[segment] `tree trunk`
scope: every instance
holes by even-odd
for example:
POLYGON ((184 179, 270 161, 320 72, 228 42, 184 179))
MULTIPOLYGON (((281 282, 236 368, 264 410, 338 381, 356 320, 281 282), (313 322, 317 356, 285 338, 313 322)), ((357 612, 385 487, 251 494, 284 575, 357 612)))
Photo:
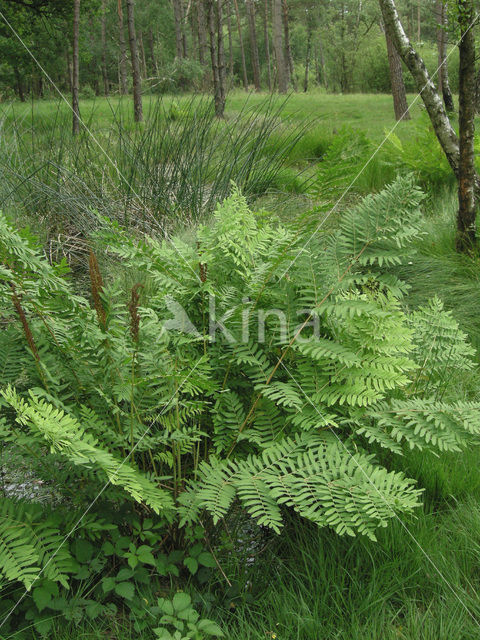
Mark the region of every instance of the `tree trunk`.
POLYGON ((282 0, 272 0, 272 15, 273 37, 275 56, 278 87, 278 91, 283 94, 287 93, 288 84, 287 75, 287 69, 285 59, 283 37, 282 8, 282 0))
POLYGON ((289 20, 289 12, 288 7, 287 0, 282 0, 282 14, 284 31, 285 45, 285 50, 287 66, 287 73, 295 91, 298 89, 296 79, 294 72, 294 66, 293 57, 291 49, 290 39, 289 20))
POLYGON ((80 0, 74 0, 73 31, 73 62, 72 95, 72 104, 73 120, 72 129, 73 135, 77 135, 80 131, 79 89, 79 35, 80 13, 80 0))
POLYGON ((198 27, 199 49, 199 61, 202 65, 206 64, 207 52, 207 43, 206 28, 204 6, 204 0, 197 0, 197 13, 198 27))
POLYGON ((106 98, 109 94, 109 88, 108 77, 107 62, 106 39, 106 0, 102 0, 101 21, 101 35, 102 57, 102 74, 104 89, 104 95, 106 98))
POLYGON ((460 0, 464 11, 459 19, 459 25, 463 35, 460 47, 460 112, 459 117, 460 141, 452 127, 441 100, 421 58, 413 48, 405 34, 397 13, 394 0, 379 0, 386 29, 394 42, 400 55, 410 71, 420 92, 436 135, 448 161, 458 181, 459 189, 459 208, 457 228, 457 249, 461 251, 471 249, 475 234, 475 205, 480 197, 480 179, 475 170, 473 149, 475 82, 474 64, 475 60, 475 41, 471 25, 473 13, 472 0, 460 0))
POLYGON ((328 90, 328 80, 326 70, 325 57, 324 59, 323 46, 322 40, 320 37, 318 40, 318 49, 323 79, 323 84, 326 90, 328 90))
POLYGON ((123 15, 122 0, 118 0, 118 24, 119 38, 120 58, 119 62, 120 82, 120 91, 121 95, 126 95, 128 92, 127 69, 127 63, 126 65, 127 58, 126 43, 125 39, 123 15))
POLYGON ((233 44, 232 36, 231 13, 231 5, 230 0, 227 0, 226 4, 227 8, 227 31, 228 35, 229 55, 229 73, 231 79, 233 77, 234 69, 233 44))
POLYGON ((22 76, 19 69, 17 65, 16 64, 13 68, 17 87, 17 91, 19 98, 21 102, 25 102, 25 96, 22 76))
POLYGON ((444 0, 436 0, 437 34, 438 60, 438 86, 439 92, 443 97, 446 109, 449 113, 454 111, 454 104, 452 95, 449 84, 447 59, 446 32, 445 28, 447 19, 446 12, 446 8, 444 0))
POLYGON ((155 55, 155 40, 152 27, 150 27, 148 31, 148 40, 150 57, 152 65, 152 68, 154 75, 158 75, 158 68, 155 55))
POLYGON ((246 65, 245 58, 245 54, 243 40, 241 25, 239 10, 237 0, 233 0, 236 18, 238 32, 239 38, 239 43, 241 56, 242 70, 242 76, 243 84, 245 91, 248 91, 248 81, 246 65))
POLYGON ((134 0, 126 0, 127 14, 127 21, 132 68, 133 86, 134 114, 134 118, 135 122, 143 122, 143 111, 141 91, 141 80, 139 60, 134 15, 134 0))
POLYGON ((312 30, 309 24, 307 22, 307 44, 306 51, 305 68, 305 72, 303 90, 305 93, 308 91, 309 71, 311 51, 311 46, 312 30))
POLYGON ((143 78, 148 78, 148 72, 147 68, 145 50, 143 42, 143 34, 141 31, 138 37, 138 43, 139 57, 141 65, 141 73, 143 78))
POLYGON ((183 43, 182 25, 183 15, 181 0, 173 0, 174 21, 175 25, 176 58, 178 59, 182 58, 184 50, 183 43))
POLYGON ((272 77, 271 62, 270 49, 268 27, 268 0, 264 0, 264 13, 263 17, 264 31, 264 36, 265 52, 267 68, 268 80, 268 86, 270 93, 272 90, 272 77))
POLYGON ((223 45, 223 39, 222 8, 223 0, 207 0, 207 16, 209 32, 214 94, 215 114, 218 118, 224 118, 225 100, 225 67, 223 45))
POLYGON ((420 43, 421 41, 421 0, 417 0, 418 4, 417 5, 417 42, 420 43))
POLYGON ((459 158, 459 140, 451 124, 444 108, 443 103, 436 90, 435 86, 430 77, 423 61, 411 44, 404 31, 395 6, 394 0, 379 0, 385 29, 394 43, 399 54, 414 79, 417 91, 420 93, 436 135, 451 167, 457 177, 458 176, 459 158))
POLYGON ((459 17, 459 23, 461 34, 461 40, 459 46, 459 122, 460 156, 458 182, 458 189, 459 207, 457 221, 457 228, 456 249, 461 252, 467 252, 473 249, 476 237, 476 207, 475 188, 476 178, 474 144, 475 122, 475 38, 472 26, 475 12, 472 0, 460 0, 461 10, 459 17))
POLYGON ((394 111, 396 120, 408 120, 411 118, 408 106, 405 87, 402 70, 402 62, 394 44, 387 31, 385 32, 390 73, 391 87, 394 105, 394 111))
POLYGON ((255 9, 252 0, 246 0, 246 6, 248 21, 252 63, 255 90, 259 92, 261 88, 260 83, 260 68, 259 57, 256 33, 255 14, 255 9))

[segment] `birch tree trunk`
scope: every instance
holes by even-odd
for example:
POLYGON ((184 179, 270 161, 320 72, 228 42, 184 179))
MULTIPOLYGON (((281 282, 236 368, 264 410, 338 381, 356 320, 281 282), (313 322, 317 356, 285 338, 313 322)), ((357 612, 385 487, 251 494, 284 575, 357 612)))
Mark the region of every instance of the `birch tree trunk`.
POLYGON ((408 120, 411 118, 408 106, 404 81, 403 76, 401 59, 392 40, 387 31, 385 33, 390 72, 391 87, 394 105, 394 111, 396 120, 408 120))
POLYGON ((126 95, 128 92, 127 69, 127 54, 125 37, 122 0, 118 0, 117 6, 118 16, 119 45, 120 51, 119 67, 120 81, 120 91, 121 95, 126 95))
POLYGON ((134 12, 134 0, 126 0, 127 14, 127 20, 131 58, 133 83, 134 117, 135 122, 143 122, 143 111, 141 91, 141 80, 139 58, 135 25, 134 12))
POLYGON ((282 0, 272 0, 272 16, 273 36, 275 56, 278 87, 278 91, 283 94, 287 93, 287 87, 288 83, 287 74, 287 69, 285 60, 283 36, 282 5, 282 0))
POLYGON ((79 91, 79 34, 80 12, 80 0, 74 0, 73 29, 73 59, 72 82, 72 108, 73 116, 72 129, 73 135, 77 135, 80 131, 79 91))
POLYGON ((433 128, 448 161, 458 181, 459 197, 459 208, 457 220, 457 250, 468 251, 474 243, 476 231, 475 226, 475 207, 480 197, 480 179, 475 170, 473 145, 475 100, 475 42, 471 24, 473 20, 473 0, 458 0, 463 10, 460 14, 459 23, 462 34, 462 40, 459 46, 460 54, 460 80, 459 84, 460 102, 459 124, 460 132, 460 140, 457 136, 450 122, 440 98, 422 60, 412 46, 403 29, 393 0, 379 0, 385 27, 395 44, 400 56, 411 72, 429 115, 433 128))
POLYGON ((444 108, 443 103, 430 77, 423 61, 411 44, 405 33, 397 12, 394 0, 379 0, 385 29, 394 43, 399 54, 409 70, 415 82, 416 88, 420 93, 436 135, 451 167, 457 177, 458 176, 459 160, 459 140, 451 124, 444 108))
POLYGON ((252 0, 246 0, 246 6, 249 29, 249 34, 251 53, 253 74, 255 90, 259 92, 261 87, 260 84, 260 68, 259 57, 256 33, 255 14, 255 9, 252 0))
POLYGON ((452 95, 449 84, 447 59, 446 32, 445 30, 447 17, 446 14, 446 8, 444 0, 436 0, 437 35, 438 61, 438 85, 439 93, 442 94, 446 109, 449 113, 454 111, 454 104, 452 95))
POLYGON ((459 211, 458 209, 456 247, 459 252, 467 252, 473 249, 476 238, 476 207, 475 188, 476 178, 474 144, 475 124, 474 120, 475 116, 475 36, 472 28, 475 12, 473 0, 460 0, 461 11, 459 15, 459 22, 461 33, 461 40, 459 46, 459 125, 460 153, 458 185, 459 211))

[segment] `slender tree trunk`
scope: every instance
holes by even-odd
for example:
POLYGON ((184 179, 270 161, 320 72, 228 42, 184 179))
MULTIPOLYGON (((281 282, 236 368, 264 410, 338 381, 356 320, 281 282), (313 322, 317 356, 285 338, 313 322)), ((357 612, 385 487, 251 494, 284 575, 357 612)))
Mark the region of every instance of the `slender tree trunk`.
POLYGON ((226 0, 227 18, 227 31, 228 35, 229 57, 229 73, 231 79, 233 77, 234 69, 233 44, 232 36, 231 13, 231 4, 230 0, 226 0))
POLYGON ((182 26, 183 14, 181 0, 173 0, 174 21, 175 25, 176 56, 179 59, 183 57, 184 50, 183 45, 183 36, 182 32, 183 30, 182 26))
POLYGON ((446 109, 449 113, 454 111, 454 104, 452 95, 449 84, 447 57, 446 29, 445 31, 447 17, 446 14, 446 8, 444 0, 436 0, 437 34, 438 60, 438 86, 439 92, 443 97, 446 109))
POLYGON ((148 40, 150 57, 152 65, 153 73, 158 76, 158 68, 155 55, 155 39, 152 27, 150 27, 148 31, 148 40))
POLYGON ((199 49, 199 61, 202 65, 206 64, 207 52, 207 43, 206 26, 204 6, 204 0, 197 0, 197 13, 198 27, 199 49))
POLYGON ((394 42, 401 57, 411 72, 429 115, 433 128, 448 161, 458 181, 459 189, 459 208, 457 228, 457 250, 462 251, 471 249, 475 236, 475 204, 480 198, 480 178, 475 171, 473 143, 474 127, 475 72, 475 41, 471 26, 473 15, 473 0, 459 0, 463 10, 458 22, 463 35, 460 47, 460 81, 459 85, 460 101, 459 125, 460 131, 460 141, 453 129, 440 98, 421 58, 413 48, 405 34, 397 13, 394 0, 379 0, 385 26, 394 42))
POLYGON ((101 21, 101 35, 102 57, 102 74, 104 89, 104 95, 107 97, 109 94, 109 87, 108 76, 107 63, 106 30, 106 4, 107 0, 102 0, 101 21))
POLYGON ((127 54, 124 27, 122 0, 118 0, 117 6, 118 16, 119 47, 120 49, 119 69, 120 79, 120 91, 121 95, 126 95, 128 92, 127 67, 127 54))
POLYGON ((287 0, 282 0, 282 12, 284 32, 285 44, 285 50, 287 66, 287 74, 289 78, 292 83, 294 90, 297 91, 297 84, 295 75, 294 70, 294 64, 290 41, 289 16, 289 11, 288 7, 287 0))
POLYGON ((328 90, 328 80, 326 72, 326 67, 323 50, 323 45, 322 40, 319 36, 318 41, 318 49, 321 71, 322 69, 323 84, 326 90, 328 90))
POLYGON ((417 0, 417 43, 421 42, 421 0, 417 0))
POLYGON ((476 177, 474 144, 475 124, 474 120, 475 114, 475 36, 472 27, 475 12, 473 0, 459 0, 462 11, 459 17, 459 24, 461 32, 461 40, 459 46, 459 122, 460 156, 458 182, 458 188, 459 208, 457 220, 457 233, 456 246, 458 251, 467 252, 473 249, 476 238, 476 206, 475 189, 476 177))
POLYGON ((187 40, 186 31, 185 27, 186 19, 183 2, 183 0, 179 0, 180 1, 181 17, 181 23, 182 45, 182 53, 184 58, 188 58, 187 40))
POLYGON ((25 96, 22 76, 20 72, 19 68, 16 64, 13 68, 14 70, 15 77, 17 88, 18 95, 21 102, 25 102, 25 96))
POLYGON ((66 52, 67 73, 68 79, 68 87, 70 92, 72 93, 73 91, 73 67, 72 60, 70 56, 70 49, 67 45, 66 52))
POLYGON ((408 120, 411 118, 408 106, 405 87, 402 70, 402 62, 394 44, 387 31, 385 33, 390 72, 391 87, 394 106, 394 111, 396 120, 408 120))
POLYGON ((276 68, 278 87, 278 91, 283 94, 287 93, 288 84, 287 73, 287 68, 285 60, 283 37, 282 8, 282 0, 272 0, 272 16, 273 36, 276 64, 276 68))
POLYGON ((236 18, 238 34, 239 36, 239 42, 241 58, 242 68, 242 76, 243 84, 245 91, 248 91, 248 81, 246 64, 245 59, 245 53, 243 41, 242 31, 239 11, 238 4, 237 0, 233 0, 236 18))
POLYGON ((143 111, 141 91, 141 80, 139 60, 134 15, 134 0, 126 0, 127 14, 127 21, 131 59, 133 83, 134 117, 135 122, 143 122, 143 111))
POLYGON ((270 48, 268 28, 268 0, 264 0, 264 11, 263 15, 264 35, 265 53, 267 68, 268 86, 270 93, 273 89, 272 82, 272 74, 271 63, 270 48))
MULTIPOLYGON (((306 49, 305 70, 303 90, 305 93, 308 91, 309 71, 311 52, 311 47, 312 31, 311 26, 307 23, 307 45, 306 49)), ((307 18, 308 21, 308 15, 307 18)))
POLYGON ((209 32, 214 94, 215 114, 218 118, 224 118, 224 113, 226 96, 225 93, 225 67, 223 45, 223 31, 222 8, 223 0, 207 0, 207 16, 209 32))
POLYGON ((255 9, 252 0, 246 0, 246 6, 248 21, 251 53, 253 73, 254 83, 256 92, 259 92, 261 88, 260 83, 260 68, 259 57, 256 33, 255 14, 255 9))
POLYGON ((394 0, 379 0, 385 27, 396 47, 397 51, 409 70, 415 82, 416 88, 421 95, 436 135, 451 167, 458 178, 459 163, 459 140, 449 120, 440 97, 437 92, 434 84, 430 77, 423 61, 411 44, 404 31, 396 9, 394 0))
POLYGON ((148 78, 148 73, 146 59, 145 50, 143 42, 143 34, 141 31, 138 38, 138 46, 141 65, 141 73, 143 78, 148 78))
POLYGON ((73 67, 72 90, 72 106, 73 118, 72 131, 74 135, 77 135, 80 131, 79 89, 79 35, 80 13, 80 0, 74 0, 73 31, 73 67))

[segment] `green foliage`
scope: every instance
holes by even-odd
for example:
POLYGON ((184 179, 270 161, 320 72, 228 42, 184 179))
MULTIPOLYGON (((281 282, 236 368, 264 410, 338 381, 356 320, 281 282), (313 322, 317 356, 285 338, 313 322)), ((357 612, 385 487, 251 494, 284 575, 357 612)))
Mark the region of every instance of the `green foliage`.
POLYGON ((161 597, 158 601, 158 607, 162 615, 159 622, 162 626, 154 629, 155 637, 159 640, 203 640, 208 637, 221 638, 225 636, 216 622, 205 618, 200 619, 198 612, 193 608, 190 596, 187 593, 179 592, 174 595, 172 601, 161 597), (168 629, 173 627, 174 631, 168 629))
MULTIPOLYGON (((453 401, 448 390, 452 371, 472 369, 472 351, 458 325, 437 299, 412 314, 401 307, 405 284, 384 269, 398 265, 421 236, 421 194, 409 177, 401 178, 379 194, 365 199, 343 217, 338 229, 326 239, 251 211, 238 189, 218 207, 211 223, 197 228, 195 241, 164 242, 131 234, 108 220, 93 240, 104 249, 121 274, 104 282, 93 252, 89 258, 92 301, 74 292, 64 265, 50 266, 26 231, 20 234, 2 217, 0 243, 2 291, 0 313, 5 323, 0 339, 9 345, 10 360, 0 366, 2 391, 1 433, 7 451, 58 493, 74 514, 92 508, 92 524, 106 511, 113 521, 129 522, 136 507, 146 515, 125 536, 91 531, 90 536, 103 536, 103 561, 97 566, 103 597, 118 598, 137 613, 141 597, 139 587, 151 575, 179 575, 180 570, 201 580, 203 570, 214 568, 216 560, 199 545, 173 559, 155 544, 164 531, 192 530, 197 523, 225 519, 236 502, 259 524, 279 532, 289 512, 342 535, 375 537, 393 519, 418 507, 421 491, 383 453, 403 454, 411 448, 456 451, 472 444, 479 435, 478 403, 453 401), (102 568, 112 554, 120 559, 120 570, 105 576, 102 568), (128 274, 135 274, 136 286, 124 289, 128 274)), ((35 547, 27 533, 12 533, 7 521, 0 534, 5 561, 5 578, 30 584, 41 568, 50 583, 66 582, 68 572, 55 554, 56 564, 46 565, 47 552, 35 547)), ((94 547, 88 538, 68 548, 64 561, 91 562, 94 547)), ((49 549, 61 530, 71 531, 63 519, 42 541, 49 549)), ((209 632, 198 623, 197 628, 176 628, 181 637, 201 637, 209 632)), ((37 607, 47 612, 49 586, 36 594, 37 607)), ((18 503, 12 501, 8 514, 23 521, 18 503)))

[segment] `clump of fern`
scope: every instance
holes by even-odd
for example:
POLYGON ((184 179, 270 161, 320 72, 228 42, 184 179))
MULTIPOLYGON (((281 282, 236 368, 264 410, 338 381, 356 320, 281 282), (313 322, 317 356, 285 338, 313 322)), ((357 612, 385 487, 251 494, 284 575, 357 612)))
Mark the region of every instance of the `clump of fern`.
MULTIPOLYGON (((198 227, 194 241, 164 241, 132 235, 106 219, 93 241, 138 281, 125 291, 125 277, 107 278, 92 255, 90 262, 92 296, 76 294, 64 264, 50 266, 29 234, 19 232, 0 216, 0 314, 3 324, 0 336, 1 434, 8 447, 21 453, 39 476, 56 483, 66 503, 80 510, 95 500, 96 510, 129 502, 174 528, 210 519, 215 523, 226 517, 236 501, 258 522, 280 532, 285 509, 340 534, 374 536, 377 529, 420 505, 421 489, 392 466, 391 454, 404 455, 410 448, 456 451, 470 444, 480 432, 479 403, 453 401, 447 390, 452 371, 472 369, 472 351, 458 325, 437 300, 412 315, 401 306, 405 285, 387 271, 421 235, 420 192, 409 178, 401 178, 379 194, 368 197, 344 216, 338 228, 326 241, 252 212, 238 189, 218 207, 211 223, 198 227)), ((0 557, 10 549, 8 513, 0 523, 0 557)), ((28 564, 17 562, 17 579, 25 580, 37 554, 28 564)))

